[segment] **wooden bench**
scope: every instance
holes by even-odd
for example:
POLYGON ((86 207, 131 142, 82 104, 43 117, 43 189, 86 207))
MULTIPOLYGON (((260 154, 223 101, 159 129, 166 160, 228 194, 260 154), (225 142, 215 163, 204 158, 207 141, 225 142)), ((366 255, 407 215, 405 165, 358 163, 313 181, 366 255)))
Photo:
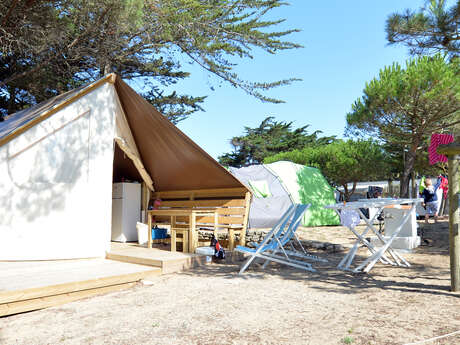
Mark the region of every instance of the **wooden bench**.
MULTIPOLYGON (((245 187, 239 188, 206 189, 198 190, 168 191, 158 191, 153 193, 150 202, 153 205, 154 200, 161 199, 158 209, 213 209, 217 211, 217 217, 202 216, 197 218, 195 230, 212 231, 216 237, 219 232, 226 231, 228 240, 227 247, 231 251, 235 246, 235 235, 239 234, 239 244, 245 245, 245 239, 251 196, 251 194, 245 187)), ((175 228, 188 227, 188 221, 187 217, 177 217, 176 220, 175 228)), ((169 221, 168 217, 156 217, 156 222, 160 223, 169 221)), ((204 244, 203 242, 196 243, 195 247, 199 244, 204 244)), ((196 242, 199 236, 195 236, 196 242)))

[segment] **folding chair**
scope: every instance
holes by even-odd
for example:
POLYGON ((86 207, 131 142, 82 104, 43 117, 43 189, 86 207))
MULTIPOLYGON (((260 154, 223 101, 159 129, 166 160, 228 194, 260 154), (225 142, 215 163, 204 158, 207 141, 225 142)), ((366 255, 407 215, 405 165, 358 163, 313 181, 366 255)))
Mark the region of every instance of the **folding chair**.
POLYGON ((310 263, 297 259, 307 259, 315 261, 328 261, 307 253, 295 233, 301 221, 303 215, 310 205, 297 204, 290 207, 284 214, 279 221, 266 236, 260 244, 254 249, 242 246, 237 246, 234 250, 245 254, 249 254, 249 258, 240 269, 239 274, 242 274, 253 261, 256 258, 266 259, 263 268, 265 268, 271 261, 314 272, 316 271, 310 263), (292 243, 294 241, 301 250, 297 250, 292 243))

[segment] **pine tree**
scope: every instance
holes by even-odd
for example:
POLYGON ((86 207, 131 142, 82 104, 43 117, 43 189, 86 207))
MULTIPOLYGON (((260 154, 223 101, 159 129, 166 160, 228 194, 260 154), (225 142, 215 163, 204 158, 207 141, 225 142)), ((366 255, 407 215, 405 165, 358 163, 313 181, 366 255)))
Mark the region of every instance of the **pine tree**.
POLYGON ((459 32, 460 20, 460 0, 450 8, 446 8, 446 0, 430 0, 427 7, 423 7, 417 11, 407 9, 404 13, 397 13, 391 14, 387 20, 386 26, 387 38, 390 44, 402 44, 407 46, 410 50, 411 54, 422 54, 434 52, 444 52, 453 57, 460 55, 460 36, 459 32))
POLYGON ((424 56, 407 61, 405 69, 397 63, 381 70, 378 77, 366 83, 363 96, 352 105, 352 110, 347 116, 347 135, 370 136, 379 140, 385 144, 400 148, 399 152, 405 152, 400 187, 400 197, 408 197, 409 178, 416 163, 417 156, 432 133, 444 129, 448 129, 460 122, 460 67, 456 59, 447 63, 442 55, 438 54, 432 57, 424 56))
POLYGON ((276 121, 274 117, 270 116, 263 120, 259 126, 254 128, 245 127, 245 134, 241 136, 236 136, 231 139, 231 144, 233 147, 233 152, 224 154, 218 158, 220 163, 226 166, 239 167, 262 163, 266 157, 282 152, 290 151, 296 149, 301 149, 308 146, 324 145, 335 141, 335 136, 323 137, 317 136, 322 132, 318 130, 309 135, 307 131, 309 125, 294 129, 292 128, 293 122, 276 121))
POLYGON ((273 31, 283 20, 265 20, 265 15, 283 4, 281 0, 67 0, 54 1, 34 0, 23 1, 5 0, 0 2, 0 113, 5 115, 78 86, 95 80, 109 72, 116 72, 137 88, 142 85, 142 94, 176 123, 201 107, 205 97, 198 96, 180 95, 174 92, 166 93, 165 89, 190 75, 182 69, 181 63, 188 61, 198 64, 208 72, 263 101, 276 102, 281 101, 265 96, 263 92, 274 87, 291 83, 295 78, 271 82, 247 81, 240 77, 233 69, 243 59, 252 59, 254 50, 263 50, 272 55, 281 50, 301 47, 282 38, 298 30, 273 31))

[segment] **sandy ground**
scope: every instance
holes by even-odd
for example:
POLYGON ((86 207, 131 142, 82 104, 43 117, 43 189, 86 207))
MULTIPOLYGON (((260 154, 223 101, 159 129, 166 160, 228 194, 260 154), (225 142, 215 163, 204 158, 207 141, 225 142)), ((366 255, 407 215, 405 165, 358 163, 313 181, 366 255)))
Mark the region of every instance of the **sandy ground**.
MULTIPOLYGON (((412 264, 411 268, 388 267, 378 263, 369 274, 355 274, 339 271, 334 268, 344 253, 315 252, 330 261, 326 264, 315 264, 319 272, 311 273, 272 264, 264 271, 257 265, 242 276, 236 275, 241 261, 214 264, 179 273, 157 277, 150 286, 140 284, 129 290, 91 298, 44 310, 0 318, 0 344, 369 344, 406 344, 446 334, 460 330, 460 295, 449 292, 450 285, 447 222, 428 226, 423 232, 428 244, 405 256, 412 264)), ((350 245, 353 240, 351 233, 341 227, 298 230, 302 238, 350 245)), ((460 334, 423 344, 460 344, 460 334)), ((359 261, 367 256, 366 250, 361 248, 359 261)))

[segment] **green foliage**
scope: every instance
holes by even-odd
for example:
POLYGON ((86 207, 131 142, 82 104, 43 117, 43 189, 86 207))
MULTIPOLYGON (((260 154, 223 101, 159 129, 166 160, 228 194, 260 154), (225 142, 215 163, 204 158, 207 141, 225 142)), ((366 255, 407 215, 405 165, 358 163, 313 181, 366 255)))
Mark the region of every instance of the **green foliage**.
POLYGON ((241 136, 233 137, 231 143, 234 149, 232 153, 226 153, 218 158, 220 163, 226 166, 240 167, 249 165, 262 163, 265 157, 271 156, 277 153, 287 151, 294 149, 301 149, 308 146, 324 145, 335 141, 335 137, 317 137, 322 131, 316 131, 311 134, 307 133, 308 125, 292 130, 292 122, 275 121, 274 117, 270 116, 263 120, 259 126, 255 128, 245 127, 245 134, 241 136))
POLYGON ((355 189, 357 182, 382 179, 388 174, 387 155, 381 146, 372 140, 359 140, 355 141, 351 140, 338 140, 328 145, 324 145, 285 152, 280 153, 265 159, 264 163, 270 163, 282 160, 287 160, 295 163, 319 168, 330 184, 335 187, 342 186, 344 190, 344 196, 345 200, 349 200, 355 189), (352 191, 348 189, 348 183, 353 183, 352 191))
POLYGON ((347 336, 343 338, 342 341, 343 344, 352 344, 354 342, 354 338, 350 336, 347 336))
MULTIPOLYGON (((416 174, 416 176, 420 176, 424 175, 429 176, 437 176, 440 174, 447 174, 447 163, 437 163, 434 165, 428 165, 429 160, 428 151, 429 141, 427 138, 419 147, 415 160, 413 170, 416 174)), ((405 157, 408 150, 408 145, 406 147, 399 145, 386 144, 382 146, 388 155, 387 162, 389 166, 389 174, 386 179, 393 180, 398 180, 401 178, 404 167, 405 157)))
POLYGON ((233 70, 238 63, 246 59, 253 59, 253 50, 262 50, 270 54, 301 46, 282 39, 297 30, 276 31, 275 27, 284 20, 265 20, 266 14, 285 4, 280 0, 97 0, 24 1, 6 0, 0 2, 0 114, 8 114, 80 85, 96 80, 108 72, 116 72, 124 79, 130 81, 148 99, 176 123, 200 108, 204 98, 164 92, 165 88, 172 86, 190 75, 182 70, 182 62, 197 63, 208 72, 263 101, 282 102, 264 95, 264 91, 293 82, 295 78, 270 82, 249 81, 242 78, 233 70))
POLYGON ((420 57, 407 61, 405 68, 396 63, 381 70, 378 77, 366 83, 363 96, 352 105, 352 110, 347 116, 347 122, 346 135, 371 136, 392 147, 393 151, 400 152, 406 151, 401 177, 400 192, 402 197, 408 197, 408 178, 414 167, 419 151, 424 149, 432 133, 453 128, 460 120, 460 67, 456 58, 447 63, 442 55, 437 55, 430 57, 426 56, 420 57))
POLYGON ((407 46, 412 54, 423 54, 429 52, 446 52, 452 57, 460 55, 460 38, 459 34, 460 14, 460 2, 457 1, 450 9, 446 8, 446 0, 430 0, 426 6, 416 11, 406 10, 403 14, 395 13, 390 15, 387 20, 386 26, 387 38, 390 44, 403 44, 407 46))

